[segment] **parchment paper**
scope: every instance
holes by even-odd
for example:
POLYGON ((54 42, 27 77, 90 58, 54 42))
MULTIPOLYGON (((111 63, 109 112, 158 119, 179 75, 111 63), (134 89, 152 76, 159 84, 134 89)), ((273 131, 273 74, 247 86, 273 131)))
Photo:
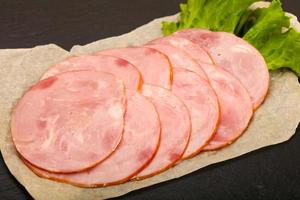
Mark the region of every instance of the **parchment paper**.
MULTIPOLYGON (((85 189, 40 178, 33 173, 22 163, 15 150, 13 145, 9 128, 10 113, 13 106, 27 88, 39 79, 43 72, 51 65, 69 56, 68 52, 54 45, 38 46, 32 49, 6 50, 0 50, 0 105, 0 145, 2 154, 7 165, 10 171, 35 199, 47 200, 60 199, 99 199, 115 197, 122 195, 134 190, 183 176, 211 164, 219 162, 233 158, 263 147, 280 143, 285 141, 291 138, 300 120, 300 87, 297 77, 292 73, 283 71, 271 73, 271 80, 270 91, 264 104, 256 112, 251 124, 245 133, 234 143, 228 147, 215 152, 207 152, 185 161, 165 172, 154 177, 141 181, 135 181, 116 186, 103 188, 85 189)), ((76 45, 72 50, 72 54, 80 54, 93 52, 103 49, 113 47, 119 47, 142 44, 157 37, 161 36, 160 27, 160 21, 165 20, 176 19, 177 16, 173 16, 156 20, 128 34, 118 37, 98 41, 82 47, 76 45)))

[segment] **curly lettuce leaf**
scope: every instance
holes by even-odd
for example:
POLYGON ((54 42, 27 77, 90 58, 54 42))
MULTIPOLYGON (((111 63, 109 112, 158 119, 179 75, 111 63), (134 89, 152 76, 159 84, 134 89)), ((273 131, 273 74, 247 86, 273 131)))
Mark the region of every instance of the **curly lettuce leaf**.
POLYGON ((170 35, 178 30, 179 30, 178 27, 178 23, 174 22, 168 22, 164 21, 163 23, 162 21, 162 26, 163 26, 162 30, 164 35, 167 36, 165 35, 170 35))
POLYGON ((194 27, 194 19, 196 19, 200 12, 203 8, 206 2, 206 0, 188 0, 187 4, 180 4, 180 21, 178 22, 164 22, 162 23, 163 27, 163 31, 164 35, 169 35, 177 31, 177 30, 187 28, 194 27))
POLYGON ((286 16, 281 6, 281 2, 278 0, 273 0, 271 4, 268 8, 263 8, 252 12, 252 14, 248 15, 248 20, 243 26, 243 32, 245 32, 243 38, 258 49, 264 57, 268 65, 269 70, 274 70, 286 67, 290 69, 300 76, 300 34, 292 28, 290 28, 290 18, 286 16))
POLYGON ((259 1, 260 0, 188 0, 186 4, 181 4, 180 7, 181 12, 179 22, 163 22, 163 34, 168 35, 181 29, 188 28, 202 28, 209 29, 215 31, 224 31, 233 33, 235 29, 238 24, 241 17, 252 3, 259 1))
POLYGON ((298 77, 300 77, 300 56, 299 58, 300 52, 300 34, 296 31, 293 29, 289 29, 287 32, 274 36, 269 40, 266 43, 263 48, 260 48, 259 51, 261 52, 265 59, 268 65, 269 70, 276 70, 282 68, 288 68, 297 74, 298 77))

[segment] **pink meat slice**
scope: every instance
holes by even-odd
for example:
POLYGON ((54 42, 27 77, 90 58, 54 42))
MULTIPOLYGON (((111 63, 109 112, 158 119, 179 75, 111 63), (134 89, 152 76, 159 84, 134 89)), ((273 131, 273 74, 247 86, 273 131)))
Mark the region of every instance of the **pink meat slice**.
POLYGON ((43 79, 62 73, 69 71, 85 70, 102 71, 110 73, 123 80, 126 87, 127 88, 136 90, 141 88, 142 82, 141 76, 139 72, 134 65, 123 59, 110 56, 100 55, 97 56, 93 55, 85 55, 81 56, 71 57, 56 64, 50 68, 46 71, 42 78, 43 79))
POLYGON ((239 80, 240 80, 247 90, 251 97, 254 109, 256 109, 261 105, 265 98, 268 91, 269 85, 269 74, 266 62, 260 52, 251 45, 242 39, 238 37, 233 34, 222 32, 211 32, 206 30, 196 29, 187 29, 189 30, 180 31, 174 34, 177 37, 183 37, 197 44, 201 47, 206 49, 210 54, 217 65, 223 67, 221 68, 225 70, 230 73, 239 80))
POLYGON ((211 85, 216 93, 218 97, 221 112, 219 125, 215 135, 210 142, 203 150, 215 150, 230 144, 240 136, 241 136, 247 127, 250 121, 253 114, 252 104, 251 99, 247 91, 243 85, 234 77, 229 73, 224 70, 220 67, 217 67, 213 65, 202 64, 204 70, 209 78, 211 85))
MULTIPOLYGON (((204 149, 209 150, 220 148, 229 144, 239 137, 246 128, 252 116, 252 112, 249 106, 249 96, 247 92, 245 94, 245 89, 238 80, 233 77, 228 73, 221 69, 217 69, 213 66, 204 62, 200 62, 199 61, 198 67, 201 67, 204 71, 209 79, 212 85, 214 90, 217 94, 221 110, 220 123, 215 136, 208 146, 204 149), (231 96, 236 103, 231 103, 227 101, 231 98, 227 97, 233 94, 226 86, 227 82, 229 89, 233 88, 234 91, 240 91, 238 96, 231 96), (242 105, 238 107, 234 105, 242 105), (239 108, 244 108, 240 111, 239 108), (218 75, 220 80, 218 82, 218 75)), ((156 49, 159 49, 169 57, 173 67, 179 66, 178 63, 179 58, 184 62, 183 56, 179 57, 173 49, 173 51, 160 46, 156 49)), ((193 55, 193 50, 191 54, 191 49, 183 46, 177 45, 178 49, 180 48, 188 53, 189 56, 193 55)), ((199 73, 196 69, 197 66, 195 64, 194 68, 188 67, 183 67, 199 73)), ((210 31, 202 30, 205 33, 210 31)))
POLYGON ((109 73, 90 71, 78 71, 74 72, 68 72, 42 80, 28 90, 17 104, 12 114, 11 125, 11 129, 13 141, 17 150, 27 161, 40 168, 53 172, 67 173, 80 171, 92 167, 106 158, 115 150, 121 139, 124 126, 124 115, 126 107, 126 101, 123 82, 109 73))
POLYGON ((183 37, 179 37, 172 35, 165 37, 154 40, 149 43, 150 44, 165 44, 173 46, 179 49, 183 50, 187 53, 194 59, 198 62, 202 63, 213 64, 213 61, 209 54, 201 47, 193 42, 183 37))
POLYGON ((92 168, 85 171, 71 174, 57 174, 38 169, 27 162, 26 164, 36 173, 40 176, 59 181, 68 183, 82 187, 95 187, 119 184, 129 180, 133 176, 143 169, 152 159, 159 145, 160 133, 160 124, 158 115, 153 104, 140 94, 127 91, 128 102, 125 117, 125 127, 122 141, 114 153, 104 161, 92 168))
POLYGON ((172 92, 180 98, 187 107, 191 115, 192 129, 190 140, 187 148, 183 156, 183 159, 191 157, 199 153, 210 140, 213 136, 217 128, 219 119, 219 107, 217 97, 214 91, 208 82, 195 73, 181 68, 174 68, 173 73, 173 79, 172 92))
POLYGON ((201 67, 197 62, 197 61, 190 57, 187 53, 180 49, 168 44, 160 44, 156 43, 158 44, 150 44, 145 46, 148 47, 158 50, 167 56, 173 68, 183 68, 187 69, 196 73, 204 79, 207 79, 205 72, 203 71, 201 67))
POLYGON ((110 49, 102 51, 97 53, 97 55, 109 55, 121 58, 128 61, 136 66, 141 73, 144 83, 149 84, 156 85, 170 90, 171 84, 171 79, 172 71, 171 66, 167 57, 163 54, 155 49, 143 47, 132 47, 130 48, 126 48, 110 49))
POLYGON ((186 148, 189 141, 191 129, 191 124, 189 112, 187 108, 178 97, 175 96, 171 91, 155 86, 147 85, 143 86, 142 94, 150 100, 155 106, 158 112, 161 124, 161 141, 158 150, 150 164, 145 167, 136 177, 137 179, 141 179, 153 176, 172 167, 176 162, 180 160, 186 148))

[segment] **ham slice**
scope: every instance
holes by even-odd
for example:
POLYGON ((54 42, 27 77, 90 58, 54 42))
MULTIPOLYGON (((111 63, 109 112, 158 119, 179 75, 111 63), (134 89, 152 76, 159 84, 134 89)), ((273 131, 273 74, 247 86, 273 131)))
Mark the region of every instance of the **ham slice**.
POLYGON ((176 162, 180 160, 186 148, 189 141, 191 129, 191 124, 189 112, 186 106, 182 103, 180 99, 174 95, 171 91, 159 87, 148 85, 143 86, 142 94, 150 100, 155 106, 158 112, 161 124, 161 140, 159 148, 156 154, 150 164, 135 177, 138 179, 142 179, 153 176, 172 167, 176 162))
POLYGON ((121 58, 128 61, 136 66, 141 73, 144 83, 159 86, 168 89, 171 87, 172 71, 171 66, 166 56, 160 52, 156 50, 151 48, 141 47, 134 47, 130 48, 126 48, 110 49, 102 51, 97 53, 97 55, 109 55, 121 58))
POLYGON ((127 110, 125 116, 125 125, 123 139, 114 153, 104 161, 92 168, 85 171, 71 174, 57 174, 48 172, 37 168, 26 162, 27 165, 38 175, 46 178, 68 183, 82 187, 92 187, 105 186, 123 183, 128 180, 142 169, 149 163, 157 150, 159 145, 160 133, 160 125, 158 115, 153 104, 140 94, 131 91, 127 91, 127 110))
POLYGON ((199 45, 199 47, 205 48, 207 52, 209 52, 213 59, 215 63, 223 69, 232 74, 236 78, 244 85, 251 97, 254 109, 258 108, 264 100, 268 91, 269 83, 269 74, 268 70, 267 65, 262 55, 251 45, 242 39, 238 37, 233 34, 222 32, 211 32, 206 30, 196 29, 187 29, 189 30, 180 31, 175 33, 173 37, 183 37, 199 45))
POLYGON ((234 77, 229 73, 222 69, 222 67, 217 67, 213 65, 201 64, 206 73, 209 78, 211 85, 215 91, 218 97, 221 112, 219 125, 215 135, 209 143, 205 148, 205 150, 215 150, 230 144, 240 136, 244 132, 248 125, 250 121, 253 114, 252 103, 249 95, 247 91, 241 83, 234 77))
POLYGON ((204 79, 207 79, 205 72, 204 72, 199 64, 185 52, 182 50, 171 45, 167 44, 160 44, 156 43, 158 44, 150 44, 145 46, 158 50, 167 56, 173 68, 184 68, 188 70, 192 71, 196 73, 204 79))
POLYGON ((181 49, 188 53, 190 56, 198 62, 202 63, 213 64, 213 61, 209 54, 201 47, 188 39, 187 39, 183 37, 177 37, 173 35, 172 35, 165 37, 154 40, 149 43, 150 44, 165 44, 173 46, 179 49, 181 49))
MULTIPOLYGON (((178 52, 177 54, 175 50, 180 48, 188 53, 189 56, 195 56, 195 51, 182 45, 177 45, 176 41, 176 37, 167 38, 156 41, 152 48, 155 48, 161 51, 169 57, 173 67, 180 66, 184 66, 185 69, 191 70, 199 74, 203 70, 206 74, 212 86, 218 97, 221 112, 220 119, 220 123, 218 128, 216 134, 208 146, 205 147, 206 150, 210 150, 217 149, 232 143, 236 139, 241 135, 246 128, 252 116, 251 108, 249 105, 249 95, 245 89, 238 80, 231 75, 227 72, 221 69, 217 69, 215 66, 208 64, 204 64, 210 62, 203 62, 198 60, 198 62, 203 64, 191 65, 191 62, 187 62, 185 66, 183 62, 190 59, 184 59, 183 55, 180 56, 178 52), (174 42, 168 42, 178 47, 168 48, 164 45, 165 41, 169 41, 171 40, 174 42), (199 66, 202 70, 196 70, 199 66), (161 45, 159 41, 163 41, 161 45), (188 65, 194 67, 187 67, 188 65)), ((202 30, 204 34, 205 33, 210 31, 202 30)), ((187 34, 191 32, 186 31, 187 34)), ((180 33, 178 38, 180 38, 180 33)), ((175 77, 174 82, 175 84, 175 77)))
POLYGON ((71 57, 63 61, 56 64, 50 68, 46 71, 42 78, 43 79, 65 72, 70 71, 84 70, 101 71, 107 72, 112 74, 124 81, 126 88, 133 89, 140 89, 142 84, 141 76, 139 72, 134 65, 123 59, 110 56, 100 55, 96 56, 90 55, 71 57))
POLYGON ((108 73, 91 71, 77 71, 75 72, 68 72, 42 80, 28 90, 20 100, 16 106, 12 114, 11 125, 12 138, 18 152, 28 161, 32 164, 48 171, 66 173, 81 171, 94 166, 109 156, 117 147, 121 139, 124 126, 124 116, 126 105, 124 90, 124 86, 121 80, 108 73))
POLYGON ((189 158, 199 153, 210 140, 213 137, 218 125, 219 117, 219 107, 217 97, 209 82, 203 79, 195 73, 181 68, 174 68, 173 73, 173 79, 172 92, 180 98, 184 103, 187 107, 191 115, 192 129, 190 141, 186 150, 183 156, 184 159, 189 158))

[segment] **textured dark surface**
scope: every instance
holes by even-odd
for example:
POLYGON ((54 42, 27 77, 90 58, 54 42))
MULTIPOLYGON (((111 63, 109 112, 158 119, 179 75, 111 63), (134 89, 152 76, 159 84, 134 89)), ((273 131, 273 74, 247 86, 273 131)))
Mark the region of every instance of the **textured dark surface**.
MULTIPOLYGON (((156 18, 176 13, 181 0, 93 0, 85 1, 41 0, 37 1, 0 0, 0 48, 18 48, 31 47, 50 43, 54 43, 69 50, 74 44, 85 44, 103 38, 125 33, 156 18)), ((179 179, 160 184, 130 193, 118 199, 208 199, 212 200, 233 199, 245 200, 264 199, 276 200, 289 199, 300 199, 300 128, 298 128, 297 133, 291 140, 282 144, 262 149, 232 160, 210 166, 179 179)), ((0 155, 0 200, 16 200, 31 199, 30 195, 24 189, 10 174, 0 155)), ((287 10, 300 16, 300 0, 285 0, 284 5, 287 10)))

